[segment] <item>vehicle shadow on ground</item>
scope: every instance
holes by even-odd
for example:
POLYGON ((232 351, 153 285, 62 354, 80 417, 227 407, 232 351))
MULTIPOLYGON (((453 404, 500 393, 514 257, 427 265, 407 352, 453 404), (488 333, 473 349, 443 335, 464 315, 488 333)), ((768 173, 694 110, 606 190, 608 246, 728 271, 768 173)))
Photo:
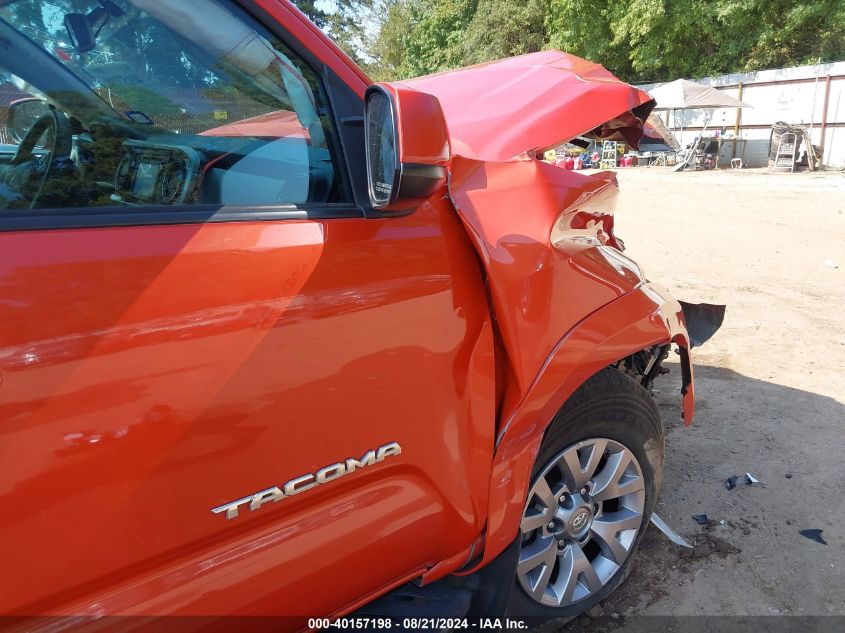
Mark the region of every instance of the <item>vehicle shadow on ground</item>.
MULTIPOLYGON (((841 587, 844 539, 838 526, 845 520, 841 501, 845 483, 839 450, 845 406, 832 397, 745 376, 725 367, 695 366, 697 410, 693 426, 686 429, 680 419, 679 365, 669 362, 670 374, 655 383, 655 397, 667 429, 663 490, 656 512, 696 547, 692 552, 676 546, 651 525, 644 536, 631 574, 626 582, 600 605, 557 630, 606 632, 637 629, 636 622, 662 626, 661 630, 684 630, 695 618, 644 618, 640 616, 712 615, 717 616, 770 615, 774 613, 802 615, 843 615, 837 587, 841 587), (803 538, 800 529, 823 528, 828 547, 803 538), (791 579, 790 570, 800 570, 811 565, 820 570, 810 578, 799 572, 791 579), (744 483, 746 471, 766 483, 749 486, 744 483), (736 489, 728 490, 724 480, 735 475, 739 477, 736 489), (701 526, 691 517, 706 513, 710 524, 701 526)), ((715 618, 727 624, 729 618, 715 618)))

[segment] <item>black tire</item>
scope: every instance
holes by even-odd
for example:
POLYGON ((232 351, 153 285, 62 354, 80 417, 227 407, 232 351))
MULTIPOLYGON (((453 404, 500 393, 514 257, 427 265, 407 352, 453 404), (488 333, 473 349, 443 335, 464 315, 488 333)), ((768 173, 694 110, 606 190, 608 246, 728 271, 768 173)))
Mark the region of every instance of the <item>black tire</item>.
POLYGON ((621 444, 633 453, 640 465, 645 485, 645 504, 639 531, 625 561, 599 591, 569 606, 554 607, 541 604, 530 597, 520 583, 515 573, 507 611, 509 615, 516 617, 539 617, 553 619, 575 617, 601 601, 619 586, 630 572, 637 549, 654 509, 661 488, 664 453, 664 428, 656 405, 649 393, 634 379, 613 368, 608 368, 595 375, 579 388, 556 415, 543 441, 531 475, 531 487, 548 464, 564 450, 579 442, 593 438, 607 438, 621 444))

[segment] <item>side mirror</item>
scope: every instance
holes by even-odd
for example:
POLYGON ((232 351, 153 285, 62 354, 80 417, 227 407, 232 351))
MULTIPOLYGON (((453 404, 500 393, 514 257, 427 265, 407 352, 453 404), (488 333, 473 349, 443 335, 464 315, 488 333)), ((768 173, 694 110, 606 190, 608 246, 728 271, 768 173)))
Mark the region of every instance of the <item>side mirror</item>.
POLYGON ((9 106, 7 125, 7 129, 11 138, 15 143, 19 144, 40 117, 49 112, 49 107, 43 100, 33 97, 29 97, 13 101, 9 106))
POLYGON ((436 97, 400 85, 376 84, 368 88, 365 97, 365 129, 368 182, 370 202, 374 208, 391 211, 413 208, 434 193, 446 182, 446 167, 450 159, 449 135, 440 104, 436 97))

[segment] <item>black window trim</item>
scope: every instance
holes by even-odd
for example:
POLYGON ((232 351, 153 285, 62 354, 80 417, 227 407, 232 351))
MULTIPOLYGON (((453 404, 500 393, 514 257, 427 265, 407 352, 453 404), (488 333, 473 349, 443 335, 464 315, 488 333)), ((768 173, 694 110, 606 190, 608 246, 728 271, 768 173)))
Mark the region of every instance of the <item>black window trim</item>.
POLYGON ((347 203, 336 203, 324 204, 316 203, 307 205, 268 205, 262 206, 210 205, 205 204, 172 206, 166 205, 135 207, 116 206, 49 209, 37 209, 26 213, 0 216, 0 232, 52 229, 75 229, 165 225, 297 220, 362 219, 367 216, 359 209, 353 208, 347 203))
MULTIPOLYGON (((338 148, 333 157, 335 168, 343 170, 342 178, 348 185, 354 200, 340 203, 316 203, 263 205, 223 205, 219 204, 165 205, 78 207, 0 210, 0 232, 32 230, 74 229, 194 224, 294 220, 360 219, 385 216, 360 203, 361 195, 360 179, 351 174, 346 129, 356 126, 358 115, 340 115, 335 104, 337 96, 333 87, 344 83, 333 71, 252 0, 225 0, 238 7, 247 17, 277 37, 303 61, 321 81, 326 95, 338 148)), ((360 104, 360 120, 363 121, 363 99, 356 99, 360 104)), ((347 94, 353 92, 348 86, 347 94)))

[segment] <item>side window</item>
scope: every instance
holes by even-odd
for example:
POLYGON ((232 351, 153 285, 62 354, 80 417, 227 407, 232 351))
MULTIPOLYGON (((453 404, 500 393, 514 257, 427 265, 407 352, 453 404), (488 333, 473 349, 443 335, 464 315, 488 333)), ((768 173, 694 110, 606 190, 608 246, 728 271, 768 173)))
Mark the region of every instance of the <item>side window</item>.
POLYGON ((24 209, 203 204, 240 206, 347 202, 350 198, 336 152, 337 145, 324 89, 318 75, 288 47, 256 25, 227 0, 11 0, 0 4, 0 39, 6 47, 0 61, 0 210, 24 209))

